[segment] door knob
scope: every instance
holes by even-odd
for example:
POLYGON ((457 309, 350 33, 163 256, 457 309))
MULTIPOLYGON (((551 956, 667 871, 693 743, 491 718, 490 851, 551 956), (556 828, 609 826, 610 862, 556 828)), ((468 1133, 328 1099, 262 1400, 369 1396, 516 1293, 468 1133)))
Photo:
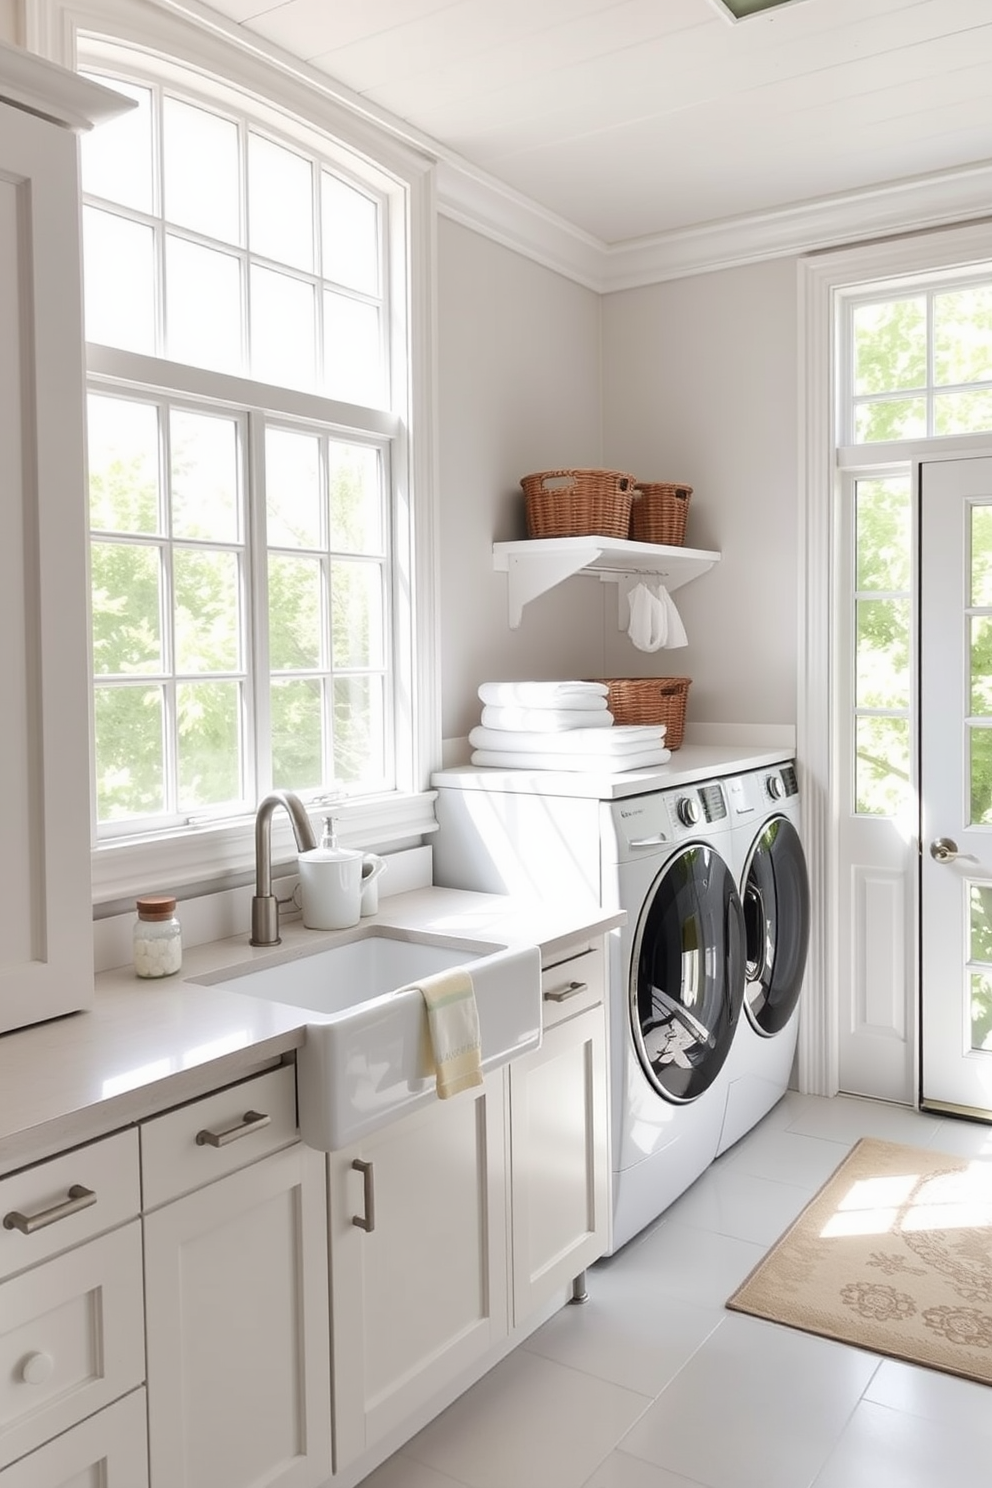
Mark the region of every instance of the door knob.
POLYGON ((951 863, 960 855, 956 842, 949 838, 937 838, 931 842, 929 851, 932 858, 939 863, 951 863))

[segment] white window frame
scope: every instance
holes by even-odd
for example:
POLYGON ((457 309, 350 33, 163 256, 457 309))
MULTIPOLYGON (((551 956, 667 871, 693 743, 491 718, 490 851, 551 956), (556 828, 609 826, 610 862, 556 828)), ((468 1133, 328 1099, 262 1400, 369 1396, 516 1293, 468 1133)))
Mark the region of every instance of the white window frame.
MULTIPOLYGON (((439 653, 435 309, 435 161, 345 99, 328 79, 188 0, 34 0, 23 8, 27 48, 74 70, 90 36, 145 49, 149 56, 175 57, 206 78, 228 80, 233 94, 263 122, 267 116, 282 134, 320 132, 323 153, 333 159, 336 140, 351 161, 358 154, 388 182, 405 210, 390 213, 389 259, 403 275, 408 317, 403 347, 389 367, 394 411, 383 418, 392 436, 394 594, 407 593, 410 602, 394 607, 396 790, 383 796, 346 801, 339 813, 342 840, 378 850, 417 844, 436 829, 429 778, 441 760, 439 653)), ((254 868, 253 816, 93 845, 93 903, 117 902, 152 886, 207 884, 254 868)), ((279 812, 273 822, 273 853, 277 861, 293 858, 296 849, 285 814, 279 812)), ((94 350, 89 371, 104 375, 109 371, 104 355, 94 350)))
MULTIPOLYGON (((804 769, 804 835, 812 889, 811 941, 798 1052, 798 1088, 809 1093, 832 1096, 840 1089, 839 1022, 843 1014, 853 924, 841 922, 841 877, 848 869, 839 852, 841 813, 847 811, 850 722, 847 693, 838 686, 840 658, 850 654, 843 558, 850 545, 843 496, 844 475, 873 473, 915 461, 938 448, 949 456, 989 441, 987 436, 940 437, 924 441, 852 447, 845 444, 846 370, 838 365, 836 327, 839 304, 854 294, 883 293, 890 280, 946 272, 949 278, 992 261, 992 226, 977 223, 810 255, 799 262, 800 394, 799 480, 800 484, 800 644, 797 752, 804 769)), ((916 980, 913 961, 907 967, 903 1026, 914 1060, 917 1040, 916 980)), ((918 910, 915 878, 907 883, 912 935, 918 910)), ((904 1098, 915 1104, 915 1087, 904 1098)))

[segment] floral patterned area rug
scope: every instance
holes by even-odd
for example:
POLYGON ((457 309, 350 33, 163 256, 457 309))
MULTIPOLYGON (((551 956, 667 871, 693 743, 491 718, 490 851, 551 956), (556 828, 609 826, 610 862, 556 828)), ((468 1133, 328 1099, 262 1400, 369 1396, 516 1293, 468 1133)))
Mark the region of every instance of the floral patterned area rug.
POLYGON ((992 1385, 992 1161, 957 1159, 942 1153, 865 1138, 860 1141, 796 1221, 728 1301, 727 1307, 904 1360, 992 1385))

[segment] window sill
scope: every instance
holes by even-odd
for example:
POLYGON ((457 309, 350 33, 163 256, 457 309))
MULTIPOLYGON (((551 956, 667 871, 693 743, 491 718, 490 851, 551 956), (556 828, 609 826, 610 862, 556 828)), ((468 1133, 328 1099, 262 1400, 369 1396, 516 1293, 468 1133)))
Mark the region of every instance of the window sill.
MULTIPOLYGON (((245 817, 148 837, 130 839, 98 846, 91 852, 93 905, 108 905, 146 892, 165 891, 181 895, 184 890, 255 874, 254 818, 245 817)), ((379 851, 416 844, 425 835, 438 830, 433 808, 436 791, 343 803, 334 809, 339 840, 343 846, 379 851)), ((279 809, 272 818, 272 865, 295 864, 297 848, 287 813, 279 809)), ((331 809, 324 805, 307 807, 318 840, 321 818, 331 809)))

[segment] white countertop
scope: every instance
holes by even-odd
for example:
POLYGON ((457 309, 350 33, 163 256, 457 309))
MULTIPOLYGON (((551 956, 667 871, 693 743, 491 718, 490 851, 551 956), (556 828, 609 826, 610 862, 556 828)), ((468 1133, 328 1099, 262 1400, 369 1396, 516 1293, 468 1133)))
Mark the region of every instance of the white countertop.
MULTIPOLYGON (((0 1172, 5 1172, 182 1102, 280 1060, 304 1042, 307 1011, 191 980, 246 961, 264 963, 342 939, 342 932, 307 931, 298 920, 283 924, 281 946, 252 949, 245 934, 186 950, 182 975, 148 982, 137 978, 129 965, 98 975, 95 1008, 0 1036, 0 1172)), ((386 899, 379 914, 361 922, 473 941, 539 945, 545 964, 573 943, 619 924, 624 915, 594 908, 550 905, 452 889, 426 888, 386 899)))
POLYGON ((602 772, 502 769, 496 767, 466 765, 450 767, 434 773, 430 781, 433 787, 577 797, 610 800, 667 789, 716 777, 740 773, 790 760, 794 757, 794 750, 786 746, 684 743, 667 764, 658 767, 614 773, 602 772))

